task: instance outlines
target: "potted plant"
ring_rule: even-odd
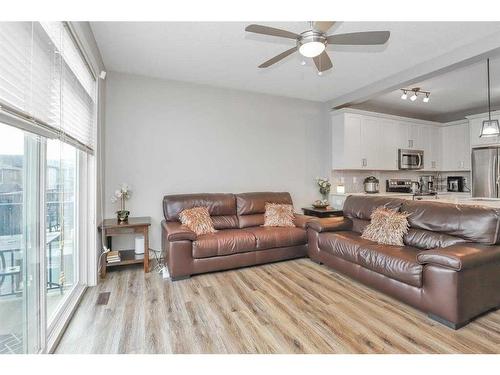
[[[120,210],[117,211],[117,217],[119,222],[126,222],[130,213],[131,212],[125,209],[125,200],[130,199],[131,193],[130,187],[124,182],[119,189],[115,191],[111,199],[112,203],[116,203],[120,199]]]

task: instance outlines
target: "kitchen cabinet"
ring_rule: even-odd
[[[442,127],[441,131],[442,147],[442,163],[441,170],[446,171],[467,171],[471,169],[471,159],[470,136],[469,123],[463,123],[461,124]]]
[[[371,118],[366,116],[362,116],[361,123],[361,134],[360,138],[361,144],[361,156],[362,168],[371,169],[381,169],[380,160],[380,152],[381,144],[378,140],[381,134],[379,120],[376,118]]]
[[[375,139],[378,141],[382,138],[383,140],[380,144],[378,152],[379,158],[378,163],[381,170],[398,170],[398,149],[401,148],[401,126],[399,122],[391,119],[379,119],[379,128],[380,132]]]
[[[376,118],[371,118],[367,116],[352,114],[332,116],[332,169],[379,169],[379,163],[380,157],[379,153],[380,147],[378,140],[380,136],[380,125]]]
[[[332,169],[358,169],[362,168],[361,145],[361,116],[353,114],[340,114],[332,116]]]
[[[422,131],[423,126],[422,125],[412,124],[410,123],[408,127],[408,149],[412,149],[423,150]]]
[[[433,171],[438,171],[441,167],[441,139],[440,128],[437,126],[422,126],[420,135],[421,137],[421,145],[420,149],[424,150],[424,170]]]
[[[378,114],[371,115],[362,113],[351,113],[346,111],[332,112],[332,169],[356,169],[379,170],[398,170],[398,149],[415,149],[424,150],[424,170],[439,170],[441,156],[440,149],[440,133],[437,125],[423,123],[393,116],[386,116]]]

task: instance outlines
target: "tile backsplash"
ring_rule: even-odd
[[[440,191],[446,191],[447,176],[462,176],[466,178],[468,188],[470,185],[471,177],[469,172],[465,171],[459,172],[431,172],[409,171],[380,171],[358,170],[333,170],[331,178],[332,184],[332,193],[336,193],[336,187],[339,185],[344,185],[346,193],[359,193],[364,191],[363,184],[364,179],[369,176],[375,176],[379,181],[379,188],[380,192],[386,192],[386,180],[400,178],[418,181],[419,177],[425,175],[432,175],[436,178],[437,184],[437,189]]]

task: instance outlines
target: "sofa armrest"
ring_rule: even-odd
[[[421,264],[426,264],[437,265],[457,271],[481,266],[482,265],[495,262],[500,262],[500,246],[492,246],[476,244],[459,244],[444,248],[439,248],[420,252],[417,256],[417,261]]]
[[[304,229],[307,229],[307,226],[308,222],[315,219],[313,216],[311,216],[300,214],[295,213],[294,216],[294,223],[296,227]]]
[[[166,239],[170,242],[188,240],[194,241],[197,237],[196,233],[191,230],[187,227],[178,222],[168,221],[162,221],[162,230],[166,232]]]
[[[352,229],[352,224],[353,224],[351,220],[345,217],[331,217],[327,218],[316,218],[312,220],[307,223],[308,227],[318,232],[326,232],[343,231],[347,231]]]

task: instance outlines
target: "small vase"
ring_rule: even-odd
[[[320,193],[322,196],[322,200],[326,202],[330,201],[329,200],[329,197],[330,189],[328,189],[320,188]]]
[[[128,217],[130,213],[130,211],[126,210],[121,210],[117,211],[117,216],[118,220],[120,223],[129,221],[128,220]]]

